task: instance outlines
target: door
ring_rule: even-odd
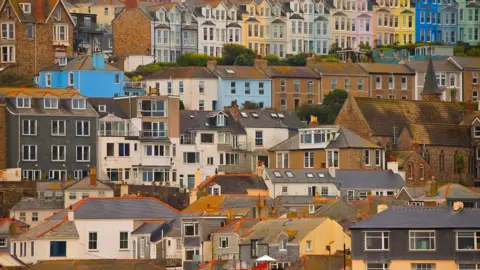
[[[263,166],[264,164],[266,168],[268,168],[269,160],[268,156],[258,156],[257,161],[258,159],[257,165],[261,164],[259,163],[262,162]]]

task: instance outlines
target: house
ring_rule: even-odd
[[[91,55],[84,55],[76,58],[65,64],[58,63],[41,70],[37,79],[39,88],[74,88],[79,90],[81,94],[88,97],[108,96],[121,95],[124,83],[124,75],[123,71],[117,69],[105,63],[104,56],[102,52],[95,52]]]
[[[360,199],[356,200],[348,201],[348,204],[355,208],[357,211],[360,220],[364,218],[362,217],[367,217],[375,215],[379,213],[389,207],[404,206],[408,205],[408,202],[400,199],[394,196],[381,196],[369,195],[364,199]],[[354,222],[350,222],[349,226],[350,225],[355,224],[358,220]]]
[[[340,63],[318,62],[314,59],[307,59],[307,66],[313,69],[320,74],[321,78],[320,82],[321,94],[321,98],[323,101],[324,96],[336,89],[344,89],[354,96],[369,97],[371,94],[371,90],[370,75],[362,69],[358,63]]]
[[[391,207],[350,227],[352,242],[352,269],[389,269],[393,270],[408,269],[468,269],[472,263],[476,264],[475,255],[477,251],[474,233],[479,227],[480,223],[478,218],[479,210],[463,208],[460,202],[454,208],[430,207]]]
[[[190,197],[190,204],[194,201],[194,194],[198,197],[201,195],[216,196],[224,194],[229,194],[233,195],[237,194],[260,195],[264,196],[268,194],[268,190],[266,185],[262,177],[258,175],[254,174],[217,174],[211,176],[206,180],[199,184],[196,189],[196,194],[192,190]]]
[[[117,13],[125,6],[124,2],[116,0],[97,0],[93,1],[86,2],[80,1],[76,1],[74,6],[68,8],[71,13],[76,13],[91,14],[96,15],[97,19],[97,23],[99,28],[103,29],[111,27],[111,23]]]
[[[359,63],[361,68],[370,75],[371,91],[370,97],[391,99],[414,100],[415,87],[414,83],[415,79],[415,72],[406,65],[402,64],[365,63]]]
[[[453,30],[457,32],[457,41],[458,41],[470,44],[475,44],[475,42],[478,42],[478,23],[480,19],[476,14],[478,14],[478,6],[476,3],[472,3],[464,0],[460,0],[455,3],[447,3],[451,7],[449,11],[452,11],[452,14],[455,14],[451,8],[455,8],[455,10],[458,10],[458,20],[455,24],[455,19],[452,23],[457,27]]]
[[[97,22],[97,14],[81,13],[71,12],[72,19],[76,22],[74,29],[74,47],[73,49],[76,54],[92,54],[95,52],[111,53],[113,45],[112,35],[111,31],[111,27],[105,27]]]
[[[353,224],[364,218],[365,216],[362,211],[358,209],[351,205],[349,201],[346,201],[342,199],[336,199],[328,202],[322,205],[318,208],[315,208],[313,213],[309,214],[312,216],[323,217],[327,217],[339,223],[346,230],[348,230],[348,227]]]
[[[141,81],[146,89],[153,88],[157,88],[160,95],[174,95],[179,96],[184,105],[185,110],[190,110],[209,111],[219,109],[217,108],[218,88],[218,78],[210,71],[205,67],[172,67],[161,71],[152,73],[144,78]]]
[[[9,214],[10,218],[14,218],[31,226],[32,228],[42,223],[47,218],[51,216],[64,208],[64,204],[63,200],[55,199],[57,200],[49,199],[44,199],[29,197],[24,197],[16,204],[11,208]]]
[[[9,254],[10,250],[10,246],[11,237],[14,237],[17,233],[21,233],[26,231],[29,229],[30,225],[27,224],[18,220],[10,218],[0,218],[0,253],[5,253]],[[4,262],[2,259],[2,266]]]
[[[7,150],[6,152],[7,146],[7,119],[6,100],[4,97],[0,97],[0,169],[2,170],[7,168]]]
[[[134,243],[138,243],[139,249],[135,255],[135,259],[149,260],[154,259],[177,259],[181,258],[181,253],[177,251],[182,247],[171,247],[173,240],[176,245],[179,241],[175,241],[180,238],[179,229],[173,227],[172,223],[176,221],[157,221],[139,221],[140,225],[136,224],[136,228],[131,234]],[[173,237],[174,234],[179,237]],[[161,258],[156,256],[161,255]],[[179,255],[176,258],[175,255]]]
[[[67,9],[63,0],[48,1],[42,0],[29,3],[25,3],[17,1],[4,1],[0,11],[0,20],[5,30],[2,37],[5,42],[1,45],[2,55],[0,66],[3,70],[7,69],[10,72],[30,78],[35,75],[41,70],[58,62],[64,63],[67,57],[72,55],[74,22]]]
[[[270,168],[311,169],[331,168],[350,169],[370,169],[375,170],[384,168],[385,152],[382,147],[364,139],[348,128],[344,126],[334,125],[319,125],[316,119],[310,120],[310,128],[299,129],[298,134],[274,146],[269,149]]]
[[[328,197],[334,197],[338,196],[339,184],[334,175],[330,175],[329,170],[325,169],[292,169],[276,168],[274,169],[270,168],[265,170],[264,175],[264,179],[269,191],[269,196],[273,198],[289,196],[306,196],[313,197],[317,196]]]
[[[446,59],[432,61],[435,68],[437,84],[442,92],[441,100],[446,101],[463,101],[464,96],[462,93],[463,86],[462,73],[461,69]],[[419,95],[423,92],[423,88],[425,81],[428,64],[429,60],[415,60],[407,63],[407,66],[416,72],[414,85],[415,89],[414,99],[418,100],[422,97]]]
[[[314,213],[325,205],[337,200],[337,198],[335,198],[324,196],[320,196],[318,193],[314,196],[306,196],[286,195],[276,196],[275,200],[279,206],[280,205],[288,209],[288,216],[293,217],[297,216],[302,217],[307,216]]]
[[[134,240],[133,232],[146,221],[173,220],[179,216],[179,211],[156,199],[147,197],[134,197],[128,196],[120,198],[85,198],[71,207],[62,210],[27,232],[18,235],[12,240],[13,246],[10,253],[15,254],[23,261],[27,263],[33,263],[46,260],[58,260],[58,256],[67,259],[97,259],[101,257],[105,258],[128,259],[137,258],[138,253],[144,251],[150,253],[150,243]],[[116,245],[112,245],[112,238],[116,241]]]
[[[7,168],[22,168],[22,179],[37,180],[66,180],[81,179],[86,176],[89,169],[96,167],[97,147],[96,141],[97,127],[96,123],[98,115],[83,95],[74,89],[12,88],[0,88],[0,94],[7,99],[7,159]]]
[[[156,243],[156,256],[157,260],[166,260],[166,267],[181,267],[182,263],[182,251],[183,247],[181,235],[180,220],[176,218],[174,221],[160,225],[161,227],[153,225],[149,225],[153,223],[143,224],[148,228],[155,228],[150,235],[150,240],[152,243]]]
[[[388,3],[380,0],[373,2],[373,21],[375,21],[373,31],[376,45],[387,45],[402,44],[400,45],[413,44],[416,42],[415,37],[416,26],[415,21],[415,7],[410,1],[400,1],[392,3]]]
[[[75,182],[70,185],[63,190],[64,194],[64,206],[65,208],[71,205],[73,205],[85,198],[90,197],[114,197],[114,192],[112,188],[97,180],[96,170],[91,170],[89,176]]]
[[[246,133],[240,124],[234,119],[230,113],[223,111],[180,111],[180,143],[178,146],[178,154],[175,158],[176,169],[181,172],[180,179],[181,186],[195,187],[204,179],[219,172],[228,173],[252,173],[252,156],[249,152]],[[194,179],[198,168],[201,177],[198,182]]]
[[[446,59],[453,64],[462,71],[462,75],[461,79],[462,83],[462,96],[464,101],[478,101],[480,92],[479,81],[480,67],[479,69],[480,60],[476,58],[468,57],[461,57],[453,56]],[[473,9],[467,9],[469,13],[469,18],[471,18],[471,14]],[[469,37],[472,28],[464,28],[469,30]],[[459,37],[464,36],[460,33],[462,32],[460,29]],[[458,2],[460,6],[463,2]],[[459,11],[462,13],[464,11]]]
[[[311,254],[325,255],[343,250],[350,247],[350,237],[344,233],[343,228],[336,222],[327,218],[298,218],[294,219],[282,218],[262,220],[241,236],[239,240],[239,260],[246,263],[248,267],[254,266],[257,258],[267,255],[276,260],[272,263],[272,267],[278,267],[285,268],[297,260],[304,255]]]
[[[77,268],[96,268],[116,270],[128,270],[130,269],[145,270],[164,269],[153,263],[153,262],[141,260],[121,259],[97,259],[75,260],[66,259],[64,260],[52,260],[42,261],[36,264],[28,267],[35,270],[50,269],[58,269],[73,270]]]
[[[255,103],[258,108],[268,108],[272,107],[272,97],[271,78],[260,69],[254,66],[229,66],[217,65],[216,60],[209,60],[206,67],[218,77],[217,103],[215,108],[222,108],[231,105],[235,100],[238,104]],[[257,59],[258,62],[263,60]]]
[[[349,255],[346,259],[342,252],[339,253],[331,255],[316,255],[312,254],[304,255],[298,260],[290,264],[288,268],[290,270],[298,270],[319,269],[347,269],[343,267],[351,267],[351,262]],[[344,265],[346,261],[347,261],[347,265]]]

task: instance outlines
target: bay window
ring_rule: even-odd
[[[59,42],[67,42],[68,40],[68,25],[60,24],[55,24],[53,30],[53,40]]]

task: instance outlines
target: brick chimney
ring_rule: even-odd
[[[256,67],[262,70],[266,69],[268,64],[267,60],[261,59],[254,59],[254,67]]]
[[[217,65],[217,61],[213,59],[214,60],[208,60],[207,65],[207,69],[213,72],[215,72]]]
[[[126,196],[129,195],[128,186],[128,184],[124,181],[121,182],[120,193],[120,197]]]
[[[226,106],[224,107],[224,111],[230,112],[230,113],[232,116],[233,120],[238,121],[239,119],[239,113],[240,115],[239,107],[237,101],[238,100],[234,100],[233,102],[232,100],[231,106]]]
[[[395,156],[389,156],[387,160],[387,169],[392,171],[393,173],[397,174],[399,171],[399,167],[398,162]]]
[[[34,9],[33,7],[34,14],[36,19],[41,21],[45,20],[45,16],[44,9],[46,5],[45,0],[34,0]]]
[[[10,222],[9,227],[9,233],[11,237],[15,236],[17,231],[16,228],[16,224],[14,219],[13,218]]]
[[[136,9],[137,7],[137,0],[126,0],[125,3],[127,9]]]
[[[314,115],[310,115],[309,128],[314,128],[319,126],[318,118],[315,116]]]
[[[96,170],[95,168],[91,168],[89,174],[90,182],[90,186],[95,186],[97,185],[96,176],[97,176],[96,174]]]
[[[68,221],[74,221],[74,212],[71,205],[70,207],[69,205],[69,209],[67,215]]]

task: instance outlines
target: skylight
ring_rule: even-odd
[[[276,118],[277,116],[277,114],[273,112],[269,114],[272,116],[270,117]]]
[[[318,173],[318,176],[321,178],[325,178],[325,175],[322,173]]]
[[[312,173],[308,173],[305,175],[309,178],[313,178],[314,176],[314,174]]]
[[[287,176],[287,177],[292,178],[294,177],[293,173],[291,171],[287,171],[285,172]]]
[[[206,125],[208,128],[209,124],[210,123],[205,123],[205,127]]]
[[[194,115],[189,115],[190,118],[194,118]]]
[[[251,114],[254,118],[258,118],[259,116],[256,112],[252,112]]]
[[[248,114],[245,112],[241,112],[241,116],[245,118],[248,118]]]
[[[235,74],[234,70],[230,69],[225,69],[225,71],[229,74]]]
[[[280,178],[282,177],[281,173],[278,171],[274,171],[274,173],[275,177]]]
[[[279,118],[284,118],[284,117],[283,113],[279,113],[277,114]]]

